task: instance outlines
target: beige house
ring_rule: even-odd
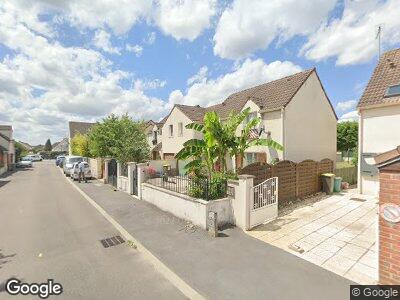
[[[158,160],[162,158],[163,157],[162,150],[162,127],[164,123],[165,119],[165,117],[163,120],[159,122],[155,122],[151,120],[146,122],[145,125],[145,131],[150,149],[150,153],[152,161],[153,160]]]
[[[13,137],[13,131],[12,126],[6,125],[0,125],[0,175],[4,173],[11,168],[14,163],[15,163],[15,149]]]
[[[364,194],[374,195],[378,196],[379,190],[378,170],[374,164],[373,156],[396,148],[400,143],[400,49],[396,49],[383,54],[358,104],[359,120],[359,177],[358,179],[360,192]]]
[[[337,117],[323,87],[315,69],[311,69],[248,89],[232,94],[223,103],[205,108],[198,106],[175,105],[167,117],[163,127],[162,146],[165,159],[171,158],[181,149],[184,142],[192,138],[201,138],[201,134],[192,130],[185,129],[185,125],[192,122],[201,122],[205,113],[209,111],[216,111],[222,120],[226,119],[231,111],[237,112],[250,107],[251,111],[250,117],[259,117],[263,120],[259,128],[254,128],[254,133],[264,138],[270,137],[284,146],[284,151],[279,152],[263,147],[251,147],[246,153],[244,163],[248,164],[256,161],[269,162],[277,159],[282,160],[291,160],[297,162],[307,159],[320,160],[326,158],[336,161],[336,133]]]

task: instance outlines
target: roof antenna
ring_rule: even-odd
[[[378,27],[377,34],[375,39],[378,39],[378,62],[381,56],[381,42],[382,28],[382,24],[378,25]]]

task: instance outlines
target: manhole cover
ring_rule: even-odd
[[[114,246],[121,244],[125,242],[123,238],[118,235],[119,236],[116,236],[108,238],[101,240],[100,241],[104,248],[106,248]]]

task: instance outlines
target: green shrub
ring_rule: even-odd
[[[229,173],[213,172],[210,180],[204,177],[196,177],[192,178],[189,188],[188,193],[189,196],[206,200],[211,200],[218,199],[222,198],[226,196],[227,186],[227,179],[235,179],[238,177],[233,173]]]

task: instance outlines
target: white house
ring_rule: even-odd
[[[255,133],[265,137],[270,137],[284,146],[284,151],[279,152],[263,147],[252,147],[247,150],[244,163],[248,164],[256,161],[269,162],[277,159],[282,160],[291,160],[297,162],[307,159],[320,160],[326,158],[336,161],[336,134],[337,118],[333,108],[326,94],[315,69],[311,69],[232,94],[226,100],[219,104],[205,108],[198,106],[175,105],[167,117],[163,126],[162,144],[164,159],[171,158],[181,149],[184,142],[192,138],[201,138],[201,134],[192,130],[185,129],[185,125],[192,122],[201,122],[206,111],[216,111],[222,120],[226,119],[231,111],[239,112],[250,106],[251,110],[250,117],[259,116],[262,120],[262,125],[254,129]]]
[[[374,195],[378,196],[379,188],[378,171],[374,164],[373,157],[379,154],[395,148],[400,145],[400,48],[387,52],[382,55],[364,92],[358,104],[359,120],[359,177],[358,179],[360,192],[364,194]]]
[[[6,125],[0,125],[0,175],[6,172],[15,162],[15,149],[13,137],[13,131],[12,126]]]

